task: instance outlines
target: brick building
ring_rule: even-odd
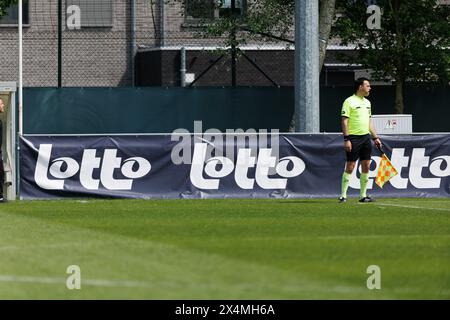
[[[128,86],[132,84],[131,45],[132,38],[131,21],[131,0],[62,0],[63,23],[62,28],[62,85],[68,87],[99,86]],[[25,87],[46,87],[57,86],[58,70],[57,66],[58,48],[58,0],[29,0],[24,2],[23,55],[23,74]],[[0,22],[0,81],[18,81],[18,53],[17,8],[10,8],[8,16],[3,17]],[[149,1],[145,0],[135,0],[136,6],[136,45],[156,45]],[[74,4],[81,8],[81,30],[69,30],[66,24],[66,18],[71,17],[66,12],[68,7]]]
[[[178,1],[167,2],[162,0],[62,0],[62,86],[67,87],[102,86],[131,86],[133,79],[133,63],[135,63],[136,85],[180,86],[180,48],[187,47],[186,62],[188,76],[196,76],[206,68],[216,57],[212,52],[223,43],[216,39],[203,39],[198,37],[198,17],[190,13],[189,0],[186,8]],[[23,74],[25,87],[55,87],[58,81],[58,0],[24,0],[23,19]],[[262,44],[254,43],[242,49],[247,55],[269,77],[266,77],[247,60],[241,57],[238,60],[237,73],[238,85],[274,85],[268,78],[280,85],[293,85],[293,48],[287,49],[285,43]],[[18,81],[18,26],[17,7],[8,8],[8,14],[0,19],[0,80],[5,81]],[[217,63],[196,85],[229,85],[229,58]],[[72,13],[66,10],[72,5],[78,5],[81,12],[81,29],[70,30],[66,24]],[[135,32],[133,33],[132,3],[135,2]],[[214,16],[221,13],[211,11]],[[325,79],[333,78],[333,75],[328,75]],[[135,52],[131,49],[134,42]]]
[[[217,51],[224,43],[219,39],[205,39],[198,36],[199,12],[212,18],[224,13],[229,7],[230,0],[224,1],[223,8],[217,9],[203,5],[210,0],[186,0],[184,7],[179,0],[62,0],[62,85],[66,87],[105,86],[129,86],[134,85],[155,86],[179,86],[181,82],[181,48],[186,48],[186,73],[188,82],[205,73],[195,84],[202,86],[230,86],[231,69],[229,56],[225,56],[213,65],[220,56]],[[58,0],[24,0],[23,56],[24,87],[47,87],[58,86]],[[294,77],[294,49],[286,43],[250,43],[243,47],[237,62],[237,86],[292,86]],[[0,19],[0,81],[18,81],[18,49],[17,8],[11,7],[8,15]],[[351,49],[338,46],[331,39],[321,77],[321,84],[335,85],[351,83],[355,76],[354,70],[360,66],[340,63],[337,53],[355,54]],[[69,8],[73,5],[80,7],[81,29],[69,30],[67,23],[73,13]],[[237,0],[238,5],[244,13],[247,0]],[[449,4],[450,0],[444,0],[443,3]]]

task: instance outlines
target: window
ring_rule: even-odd
[[[0,18],[0,25],[18,25],[18,5],[10,5],[6,10],[6,14]],[[24,0],[26,1],[23,1],[22,10],[22,14],[23,24],[29,24],[29,7],[28,0]]]
[[[231,0],[186,0],[186,21],[196,21],[212,19],[227,15],[231,13]],[[235,0],[235,6],[236,10],[239,10],[241,15],[245,14],[246,4],[246,0]]]
[[[72,5],[77,5],[80,9],[81,23],[81,27],[113,27],[113,5],[112,0],[66,0],[66,8]]]

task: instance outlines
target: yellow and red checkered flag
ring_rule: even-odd
[[[397,170],[394,167],[388,158],[383,152],[382,155],[381,160],[379,166],[379,167],[375,181],[375,182],[380,188],[393,177],[398,174]]]

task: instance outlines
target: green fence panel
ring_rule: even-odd
[[[283,133],[288,130],[294,107],[294,91],[292,87],[256,87],[220,88],[216,87],[182,88],[141,87],[137,88],[24,88],[24,132],[28,134],[83,134],[96,133],[100,134],[123,133],[169,133],[179,128],[184,128],[192,132],[194,128],[194,121],[201,120],[203,130],[215,128],[223,132],[227,129],[276,129]],[[450,92],[449,87],[410,86],[406,88],[404,113],[413,115],[413,132],[450,132]],[[343,100],[353,93],[353,88],[348,87],[321,87],[320,114],[321,131],[330,132],[340,132],[340,111]],[[395,88],[390,86],[374,86],[370,98],[372,104],[373,114],[392,114],[394,109]]]
[[[171,132],[178,128],[185,128],[191,132],[194,128],[194,120],[203,120],[203,129],[216,128],[222,131],[237,128],[247,129],[251,128],[260,129],[271,128],[287,131],[292,112],[293,91],[289,88],[281,88],[269,90],[262,88],[238,88],[234,89],[214,88],[86,88],[66,88],[62,89],[46,88],[29,88],[24,91],[24,132],[31,134],[54,134],[58,133],[71,134],[96,133],[158,133]]]

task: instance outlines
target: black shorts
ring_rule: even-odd
[[[372,148],[371,138],[370,133],[366,135],[350,135],[349,137],[352,147],[351,152],[346,152],[347,161],[357,161],[358,159],[363,160],[371,160],[371,156]]]

